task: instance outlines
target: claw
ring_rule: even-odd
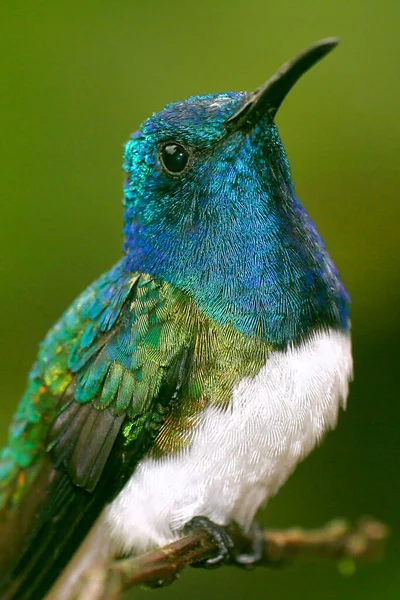
[[[246,552],[236,552],[234,559],[234,563],[241,568],[249,570],[253,568],[263,560],[264,556],[264,549],[265,543],[263,531],[256,522],[253,522],[249,533],[246,537],[250,539],[250,546]]]

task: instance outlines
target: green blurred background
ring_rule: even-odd
[[[318,226],[351,294],[356,379],[352,387],[347,413],[341,415],[338,430],[304,463],[259,518],[270,526],[316,526],[333,517],[373,514],[390,524],[393,533],[385,562],[358,566],[352,578],[340,576],[336,564],[319,561],[301,561],[286,569],[273,572],[260,570],[248,573],[226,568],[214,573],[188,569],[174,587],[154,592],[136,592],[136,598],[157,597],[164,599],[230,598],[333,599],[398,599],[400,595],[399,427],[400,405],[398,400],[399,344],[399,263],[398,236],[400,209],[398,180],[400,121],[398,117],[400,37],[398,31],[400,4],[397,0],[292,0],[172,2],[125,0],[99,2],[51,1],[2,3],[0,27],[0,170],[0,269],[0,365],[0,438],[4,441],[10,416],[19,398],[39,340],[65,308],[84,287],[119,258],[121,243],[121,145],[144,118],[168,102],[201,93],[255,88],[283,62],[312,41],[328,35],[340,35],[343,44],[303,79],[290,95],[279,114],[278,123],[290,159],[297,192]]]

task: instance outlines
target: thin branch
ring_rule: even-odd
[[[151,587],[158,587],[172,583],[185,566],[212,557],[217,549],[209,534],[204,531],[198,531],[182,538],[162,548],[143,555],[115,561],[106,568],[93,568],[86,572],[80,584],[76,600],[119,600],[121,593],[135,586],[144,585]],[[388,534],[387,528],[380,522],[370,519],[364,519],[352,530],[345,521],[336,520],[319,529],[307,530],[296,528],[285,530],[265,530],[261,532],[263,540],[263,554],[256,566],[272,566],[291,561],[299,555],[311,555],[338,560],[343,559],[355,560],[364,559],[371,559],[379,557]],[[239,552],[245,552],[251,547],[251,540],[233,529],[230,533]]]

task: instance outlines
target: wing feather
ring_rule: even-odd
[[[160,284],[147,276],[130,275],[118,266],[84,293],[50,332],[41,346],[38,360],[31,373],[27,391],[16,414],[10,436],[9,446],[0,456],[0,497],[3,501],[0,523],[0,571],[4,578],[0,584],[0,597],[5,600],[31,600],[41,598],[53,583],[84,538],[102,509],[118,492],[132,473],[138,461],[150,448],[176,401],[193,345],[188,336],[175,331],[167,339],[162,350],[156,350],[164,320],[170,312],[164,306],[172,301],[160,292]]]

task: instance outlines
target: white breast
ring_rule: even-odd
[[[300,459],[309,453],[327,429],[335,426],[340,402],[344,406],[352,373],[351,346],[349,336],[340,332],[330,331],[317,334],[301,347],[271,354],[265,365],[254,379],[244,378],[234,391],[230,407],[225,412],[211,406],[205,410],[190,447],[176,455],[159,459],[146,458],[139,464],[131,478],[117,497],[103,512],[102,522],[120,550],[138,552],[167,543],[176,538],[180,529],[194,516],[203,515],[222,525],[234,520],[245,528],[249,526],[258,507],[272,496],[286,480]]]

